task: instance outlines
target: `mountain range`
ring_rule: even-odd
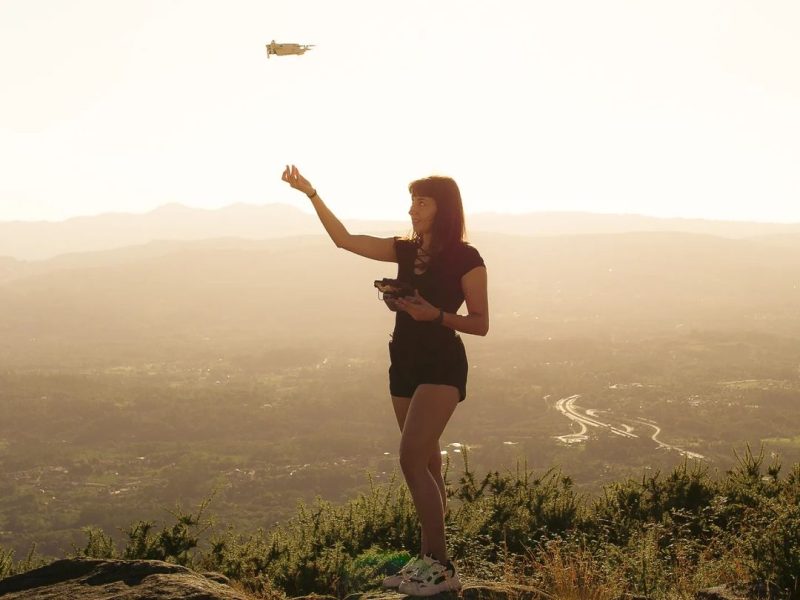
[[[0,258],[0,272],[10,264],[7,258],[23,261],[45,260],[63,254],[108,250],[162,240],[196,240],[227,237],[249,239],[263,239],[325,233],[315,215],[286,204],[257,205],[239,203],[212,210],[190,208],[179,204],[168,204],[144,214],[113,213],[73,218],[56,222],[0,222]],[[481,213],[467,216],[468,231],[506,234],[544,236],[575,234],[619,233],[637,231],[669,231],[712,235],[730,238],[744,238],[760,236],[800,235],[800,224],[786,224],[688,219],[667,219],[643,216],[568,212],[533,212],[522,214]],[[352,232],[389,235],[406,233],[409,229],[409,221],[342,220]]]
[[[336,248],[325,235],[260,240],[224,239],[155,242],[116,250],[64,255],[48,260],[27,262],[8,259],[0,267],[0,365],[47,353],[61,363],[86,351],[103,356],[127,346],[143,356],[176,344],[199,348],[210,340],[224,345],[263,340],[275,348],[293,344],[299,335],[310,345],[323,338],[358,343],[390,332],[393,320],[371,284],[376,279],[395,276],[396,265],[367,260]],[[635,232],[532,237],[480,232],[472,236],[488,267],[493,334],[487,344],[499,344],[516,337],[576,336],[687,331],[693,328],[749,330],[782,335],[800,335],[800,236],[736,239],[682,232]]]

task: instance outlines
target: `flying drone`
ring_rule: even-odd
[[[273,55],[283,56],[288,55],[301,55],[313,47],[313,45],[307,45],[292,43],[276,43],[274,39],[272,42],[266,45],[267,53],[268,58]]]

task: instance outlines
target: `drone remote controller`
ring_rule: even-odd
[[[401,298],[415,295],[415,290],[411,285],[396,279],[385,278],[381,280],[375,280],[374,285],[378,290],[382,296],[383,300],[391,311],[398,311],[395,301],[399,298]]]

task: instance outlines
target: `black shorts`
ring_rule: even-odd
[[[468,365],[464,346],[460,337],[456,336],[439,350],[433,352],[400,346],[394,341],[388,343],[391,363],[389,370],[390,395],[401,397],[412,397],[418,385],[425,383],[451,385],[458,389],[460,402],[465,399]]]

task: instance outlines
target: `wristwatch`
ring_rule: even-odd
[[[433,323],[440,325],[442,324],[444,316],[444,310],[440,308],[439,314],[433,321]]]

